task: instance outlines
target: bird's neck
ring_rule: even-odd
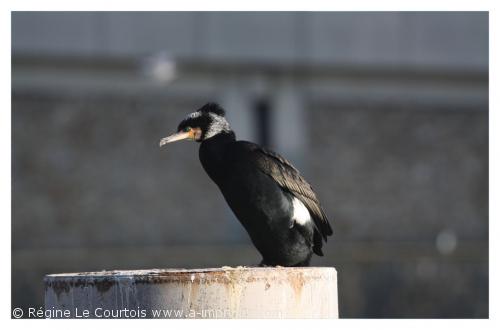
[[[217,182],[217,178],[224,173],[226,166],[229,166],[226,160],[226,152],[229,144],[237,140],[233,131],[229,131],[227,132],[222,132],[210,138],[203,141],[200,146],[199,153],[199,157],[203,167],[207,173],[213,180]]]
[[[215,146],[217,147],[222,146],[228,143],[233,142],[236,140],[235,133],[231,130],[229,131],[222,131],[219,133],[203,141],[202,140],[201,146],[205,145],[213,147]]]

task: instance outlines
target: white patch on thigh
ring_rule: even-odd
[[[311,221],[311,217],[309,212],[307,208],[305,206],[298,198],[294,197],[293,198],[293,211],[292,220],[296,223],[300,225],[304,225],[309,221]]]

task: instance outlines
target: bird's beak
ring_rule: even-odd
[[[190,139],[192,138],[192,134],[189,132],[179,132],[163,138],[160,141],[159,146],[161,147],[166,144],[169,143],[177,141],[186,139]]]

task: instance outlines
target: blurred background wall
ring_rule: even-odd
[[[488,13],[360,13],[207,13],[13,12],[12,19],[12,130],[13,138],[12,301],[13,307],[37,307],[43,304],[42,277],[47,273],[139,268],[232,266],[258,264],[260,257],[199,163],[197,143],[178,143],[159,150],[158,139],[174,131],[180,119],[210,100],[224,105],[238,137],[266,144],[293,161],[315,188],[333,224],[334,235],[324,249],[325,257],[314,257],[313,265],[335,266],[339,273],[340,317],[488,317]]]

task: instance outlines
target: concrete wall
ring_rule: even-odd
[[[48,318],[186,318],[237,319],[298,318],[302,319],[321,318],[338,318],[337,278],[335,269],[331,267],[252,267],[223,267],[203,269],[157,269],[147,270],[54,274],[45,276],[45,309],[57,312],[49,314]],[[67,311],[65,315],[56,313],[62,310]]]
[[[368,13],[223,13],[219,12],[205,13],[164,13],[160,12],[122,13],[83,12],[79,13],[34,13],[13,13],[12,25],[15,36],[12,41],[14,53],[92,55],[135,56],[164,51],[182,57],[257,59],[261,60],[352,63],[357,65],[428,66],[487,69],[488,26],[487,13],[482,12],[470,13],[462,12],[436,13]]]
[[[158,139],[173,130],[184,115],[207,101],[218,101],[226,106],[235,129],[244,138],[257,140],[254,105],[260,99],[268,100],[272,107],[273,147],[294,161],[313,185],[333,222],[334,238],[326,245],[324,258],[314,258],[314,265],[334,266],[338,269],[340,317],[488,317],[488,18],[486,13],[282,13],[271,14],[211,13],[13,13],[13,123],[13,307],[41,306],[43,294],[42,275],[48,273],[163,267],[211,267],[257,263],[260,258],[198,162],[196,143],[180,143],[161,151],[157,146]],[[144,56],[163,50],[175,55],[178,77],[167,83],[154,81],[141,70]]]

